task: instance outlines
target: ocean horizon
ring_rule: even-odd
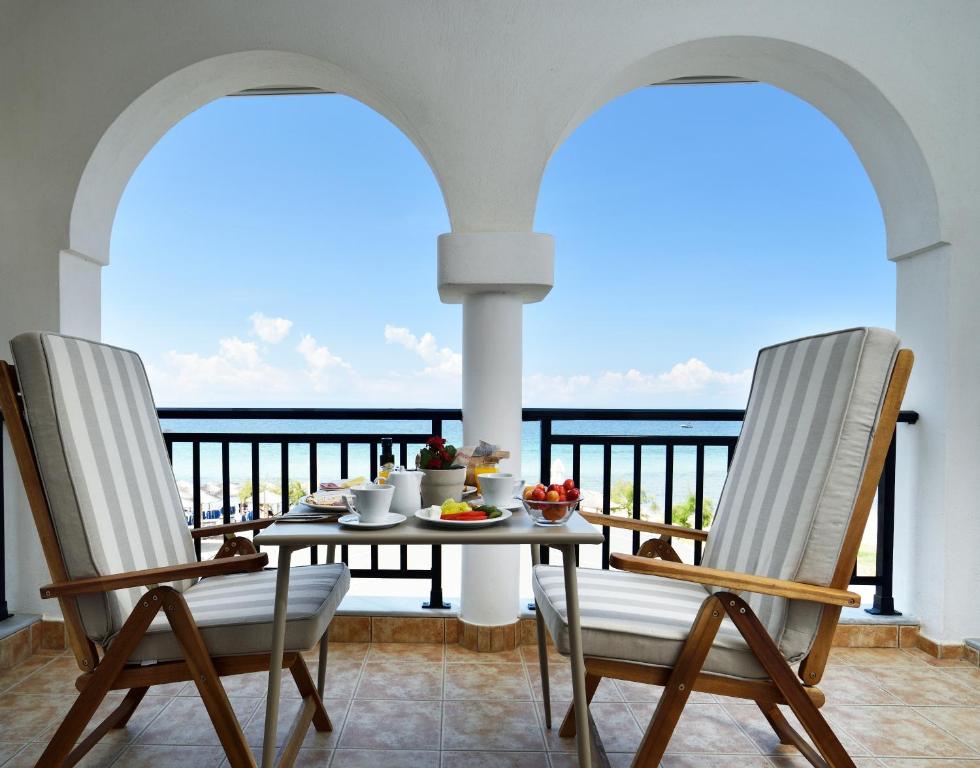
[[[302,420],[226,419],[163,419],[164,432],[231,433],[320,434],[341,433],[366,434],[429,434],[429,421]],[[555,421],[552,433],[582,435],[737,436],[742,424],[736,421]],[[641,488],[647,499],[641,508],[663,510],[666,471],[665,450],[663,446],[644,446],[641,453]],[[695,446],[677,446],[674,450],[673,504],[684,502],[695,489]],[[727,474],[727,448],[706,446],[704,464],[704,497],[716,504]],[[527,484],[540,481],[540,428],[537,422],[524,422],[521,449],[521,474]],[[580,486],[583,490],[601,494],[603,479],[602,446],[581,446]],[[222,481],[220,444],[203,442],[200,451],[201,485],[219,489]],[[251,446],[232,443],[229,448],[229,478],[232,488],[251,480]],[[279,444],[261,444],[259,452],[259,481],[282,488]],[[317,458],[318,482],[340,479],[340,445],[318,445]],[[611,485],[633,481],[633,450],[631,446],[612,446]],[[289,445],[289,479],[309,483],[309,445],[304,442]],[[174,443],[173,466],[176,479],[183,483],[193,483],[191,443]],[[572,446],[552,446],[551,479],[556,483],[572,475]],[[369,445],[350,445],[348,461],[348,477],[368,476],[370,467]],[[445,421],[442,436],[459,447],[462,440],[462,422]],[[414,457],[422,444],[408,445],[408,464],[414,466]]]

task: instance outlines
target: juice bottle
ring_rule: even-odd
[[[389,474],[394,468],[395,464],[393,450],[393,440],[389,436],[381,439],[381,452],[379,458],[379,469],[378,480],[380,484],[384,484]]]

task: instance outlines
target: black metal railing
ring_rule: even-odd
[[[229,523],[232,515],[230,451],[233,445],[249,445],[252,492],[249,516],[261,513],[260,446],[279,445],[281,509],[288,509],[290,477],[290,446],[305,445],[309,450],[308,487],[315,490],[319,478],[318,448],[325,444],[339,447],[339,476],[349,477],[351,446],[366,446],[369,477],[375,477],[381,437],[393,437],[400,464],[409,465],[412,447],[422,444],[431,434],[442,434],[445,422],[460,422],[463,414],[457,409],[199,408],[159,408],[160,420],[254,421],[259,420],[286,421],[304,420],[318,422],[363,421],[380,423],[416,422],[428,428],[420,432],[335,432],[320,430],[299,433],[275,431],[164,431],[164,438],[172,460],[174,446],[189,445],[191,449],[192,499],[191,526],[202,525],[201,482],[201,447],[214,444],[220,448],[221,494],[220,520]],[[601,513],[612,514],[613,447],[632,449],[631,462],[632,492],[631,515],[640,517],[643,494],[643,448],[656,447],[664,450],[663,494],[665,522],[671,522],[676,493],[674,464],[677,448],[694,449],[694,504],[693,527],[703,530],[705,509],[705,454],[707,449],[724,449],[729,464],[737,443],[737,435],[663,434],[622,430],[617,435],[555,431],[556,426],[581,421],[633,423],[698,422],[741,422],[744,410],[549,409],[528,408],[523,411],[523,422],[537,423],[540,456],[539,481],[549,483],[555,447],[570,447],[573,479],[581,484],[583,447],[594,447],[602,451]],[[892,590],[896,444],[893,439],[879,485],[877,503],[877,543],[874,575],[854,573],[852,585],[875,585],[874,603],[869,613],[896,615]],[[399,546],[398,568],[380,568],[378,547],[371,546],[369,567],[352,569],[353,577],[428,579],[430,584],[428,607],[447,607],[442,595],[442,554],[440,546],[432,546],[429,568],[409,568],[407,547]],[[605,526],[600,566],[609,568],[611,530]],[[903,410],[898,421],[914,425],[919,414]],[[3,510],[3,457],[0,451],[0,514]],[[5,617],[4,591],[0,591],[0,618]],[[349,547],[342,547],[341,560],[350,563]],[[699,563],[702,547],[696,541],[693,557]],[[311,562],[317,563],[320,553],[315,547],[310,550]],[[633,552],[639,548],[639,533],[632,534]]]
[[[398,450],[398,460],[403,465],[409,465],[409,446],[421,446],[432,434],[442,434],[444,421],[462,419],[461,411],[449,409],[363,409],[259,408],[158,408],[160,420],[253,421],[375,422],[386,424],[403,421],[425,423],[428,429],[416,432],[332,432],[328,430],[308,432],[176,431],[164,428],[164,439],[172,461],[174,445],[189,444],[191,448],[192,501],[193,527],[201,526],[201,446],[209,444],[220,446],[221,490],[221,522],[230,523],[233,506],[230,494],[230,450],[233,445],[250,446],[251,505],[246,520],[256,517],[261,510],[260,445],[279,445],[280,504],[282,512],[288,509],[291,476],[289,459],[291,446],[306,446],[309,454],[308,474],[302,478],[311,493],[319,486],[318,448],[325,445],[339,447],[339,477],[350,477],[351,446],[365,446],[367,455],[367,476],[373,479],[377,475],[380,443],[383,437],[390,437]],[[432,546],[429,568],[409,568],[408,546],[399,545],[398,568],[384,568],[380,566],[379,546],[367,546],[370,560],[368,567],[351,568],[352,577],[371,578],[427,579],[430,583],[429,600],[422,605],[426,608],[449,608],[443,598],[442,581],[442,551],[439,545]],[[350,547],[341,546],[341,561],[351,565]],[[310,547],[310,561],[314,564],[318,563],[321,547]],[[199,557],[201,539],[196,539]]]
[[[596,446],[602,449],[602,492],[601,513],[612,514],[612,452],[614,446],[632,447],[632,498],[628,508],[633,517],[639,519],[641,514],[643,447],[660,446],[664,451],[663,522],[671,524],[674,505],[674,458],[677,447],[693,447],[695,452],[695,478],[693,528],[704,530],[705,497],[704,492],[706,447],[721,447],[727,451],[727,464],[730,465],[738,439],[737,435],[594,434],[554,433],[556,423],[575,421],[634,422],[742,422],[744,410],[528,409],[524,410],[524,420],[540,422],[540,482],[550,483],[553,447],[570,445],[572,452],[572,478],[580,486],[581,472],[581,453],[583,446]],[[856,566],[850,584],[875,586],[873,605],[866,611],[878,615],[901,615],[895,610],[893,591],[896,447],[898,435],[897,430],[888,451],[877,494],[877,534],[874,575],[859,574]],[[611,528],[605,525],[600,567],[609,569]],[[899,423],[915,424],[919,416],[915,411],[901,411]],[[701,562],[702,542],[694,542],[693,554],[695,565]],[[640,545],[640,534],[632,532],[632,547],[635,555]],[[546,550],[541,556],[547,560]]]

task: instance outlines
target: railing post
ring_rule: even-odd
[[[540,447],[539,482],[546,485],[550,484],[551,460],[551,447],[552,423],[551,419],[542,418],[540,422]]]
[[[222,521],[225,525],[231,522],[230,472],[230,443],[224,440],[221,444],[221,462],[222,484]]]
[[[430,595],[429,601],[422,604],[422,607],[426,609],[449,609],[451,606],[443,600],[442,581],[442,554],[440,545],[432,545]]]
[[[895,616],[902,615],[894,608],[893,585],[896,459],[897,429],[889,447],[878,488],[877,499],[877,516],[876,589],[872,607],[865,609],[869,614],[878,615]]]
[[[200,486],[201,482],[200,463],[200,442],[196,441],[192,443],[192,480],[193,484],[192,493],[192,519],[194,528],[201,528],[201,490]],[[194,538],[194,545],[197,559],[201,559],[202,538]]]
[[[552,437],[552,421],[548,418],[542,418],[540,422],[539,437],[539,454],[540,458],[539,471],[539,482],[546,485],[550,484]],[[544,546],[541,551],[541,563],[546,565],[550,564],[550,549]]]

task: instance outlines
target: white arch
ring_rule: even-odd
[[[552,153],[584,121],[612,99],[643,86],[682,77],[717,75],[734,76],[769,83],[796,95],[824,113],[848,138],[869,176],[881,204],[886,231],[888,258],[899,259],[945,244],[934,181],[925,158],[905,119],[869,79],[842,61],[818,50],[787,41],[761,37],[729,36],[690,41],[661,50],[635,62],[600,87],[570,119],[552,149]]]
[[[133,101],[112,123],[98,142],[80,178],[70,217],[69,251],[99,265],[108,265],[110,239],[115,213],[123,191],[139,163],[162,136],[185,116],[215,99],[250,88],[277,86],[313,87],[355,98],[386,117],[409,138],[425,158],[442,190],[442,184],[426,146],[400,110],[376,96],[369,86],[327,61],[302,54],[276,51],[243,51],[207,59],[181,69],[158,82]]]

